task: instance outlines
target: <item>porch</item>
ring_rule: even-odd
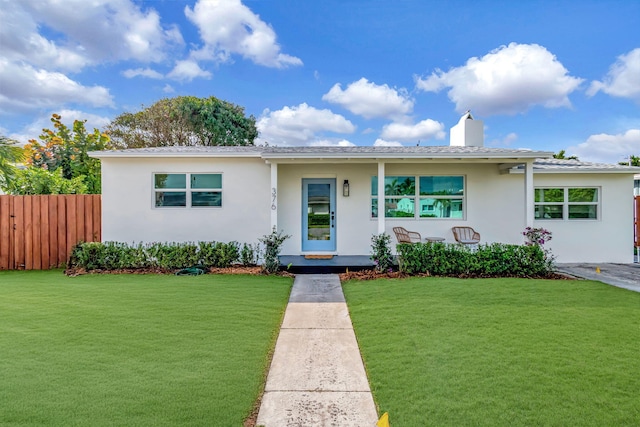
[[[347,271],[359,271],[374,268],[375,265],[368,255],[337,255],[330,258],[308,258],[302,255],[280,255],[280,260],[281,268],[295,274],[332,274],[343,273]]]

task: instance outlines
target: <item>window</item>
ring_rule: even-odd
[[[424,218],[463,218],[464,214],[463,206],[464,194],[464,176],[385,176],[385,217]],[[373,176],[371,182],[371,206],[372,218],[377,218],[378,212],[378,202],[377,198],[378,182],[377,176]]]
[[[464,180],[462,176],[422,176],[419,178],[420,210],[420,217],[425,218],[463,218],[463,212]]]
[[[534,197],[535,205],[535,219],[562,220],[577,220],[581,219],[590,220],[594,220],[598,219],[599,204],[599,192],[598,188],[565,188],[536,188]]]
[[[168,174],[155,173],[154,176],[154,193],[155,207],[222,207],[222,174],[200,174],[190,173]]]

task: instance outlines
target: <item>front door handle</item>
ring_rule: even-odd
[[[334,228],[335,214],[336,213],[332,211],[331,214],[331,228]]]

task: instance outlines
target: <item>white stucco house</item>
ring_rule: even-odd
[[[102,160],[102,236],[105,241],[141,242],[164,241],[231,241],[254,243],[275,228],[291,236],[283,246],[282,255],[329,254],[340,255],[370,255],[371,235],[385,232],[393,236],[392,227],[399,226],[429,236],[440,236],[453,243],[452,226],[469,225],[482,234],[482,242],[523,243],[522,232],[526,226],[543,227],[553,232],[553,240],[548,243],[559,262],[633,262],[633,199],[634,175],[640,168],[554,159],[552,152],[483,147],[483,123],[466,114],[452,130],[449,146],[381,147],[167,147],[94,152],[90,155]]]

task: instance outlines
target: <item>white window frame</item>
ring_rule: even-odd
[[[414,208],[413,216],[407,216],[387,217],[385,214],[385,220],[420,220],[431,221],[466,220],[467,192],[467,182],[466,175],[460,174],[394,174],[392,175],[386,175],[384,179],[392,177],[410,177],[414,178],[415,191],[413,195],[383,195],[383,200],[391,199],[399,201],[404,198],[408,198],[413,200]],[[462,177],[463,181],[463,196],[451,195],[420,195],[420,177]],[[420,217],[420,199],[435,199],[462,200],[462,218],[446,217]],[[377,200],[378,196],[370,194],[370,220],[376,220],[379,218],[372,215],[373,202]],[[373,182],[373,178],[380,178],[373,174],[369,182]],[[378,207],[378,216],[380,213],[380,207]],[[386,214],[386,208],[381,210]]]
[[[220,209],[223,207],[223,184],[224,177],[221,172],[154,172],[152,175],[152,209]],[[169,192],[184,192],[186,197],[185,206],[157,206],[156,201],[157,193],[167,193]],[[155,188],[155,179],[156,175],[185,175],[185,188]],[[216,192],[220,194],[220,206],[192,206],[192,194],[200,192]],[[191,188],[191,175],[220,175],[220,188]]]
[[[602,187],[596,186],[543,186],[539,187],[535,187],[534,191],[541,190],[558,189],[563,191],[563,202],[534,202],[534,217],[535,221],[551,221],[555,222],[562,221],[597,221],[601,220],[601,211]],[[569,189],[595,189],[597,192],[597,202],[569,202]],[[562,218],[535,218],[536,208],[545,205],[562,205]],[[569,218],[569,206],[579,206],[581,205],[586,206],[596,206],[596,218]]]

